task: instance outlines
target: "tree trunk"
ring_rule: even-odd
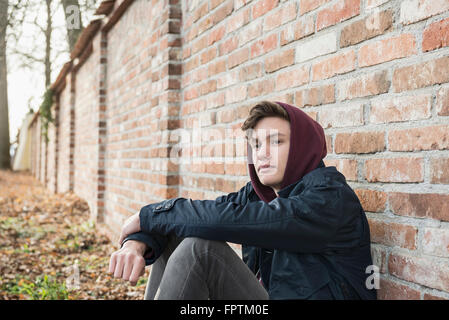
[[[8,0],[0,0],[0,168],[5,169],[11,169],[10,156],[10,145],[8,105],[7,82],[7,72],[6,49],[6,31],[8,23]]]
[[[46,88],[50,87],[51,83],[51,72],[52,67],[50,58],[51,52],[51,43],[52,25],[51,4],[52,0],[46,0],[47,16],[47,24],[45,32],[46,43],[45,56],[45,86]]]
[[[66,20],[67,37],[68,39],[70,53],[72,51],[81,32],[83,28],[82,22],[80,5],[78,0],[62,0],[62,3]]]

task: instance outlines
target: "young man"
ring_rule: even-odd
[[[376,289],[367,288],[367,268],[372,265],[369,228],[364,211],[356,195],[347,183],[344,176],[333,167],[325,167],[322,159],[327,155],[324,128],[298,108],[281,102],[263,101],[252,108],[242,127],[247,136],[248,166],[251,181],[238,191],[212,200],[196,200],[176,198],[145,206],[125,222],[120,239],[122,247],[111,256],[109,272],[134,284],[143,272],[145,265],[153,264],[145,295],[146,299],[299,299],[377,299]],[[242,260],[225,242],[242,243]]]

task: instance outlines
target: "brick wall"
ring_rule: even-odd
[[[38,135],[39,120],[33,121],[33,173],[42,181],[47,174],[49,189],[61,192],[72,190],[87,201],[98,226],[116,240],[122,221],[146,204],[174,197],[209,199],[237,190],[248,181],[245,146],[240,129],[250,107],[260,100],[280,100],[298,106],[321,124],[325,130],[328,147],[325,163],[341,171],[358,195],[367,214],[371,230],[373,258],[380,271],[380,299],[449,299],[449,61],[449,2],[445,0],[307,0],[294,1],[264,0],[193,1],[165,0],[123,0],[98,9],[107,16],[85,30],[72,54],[71,67],[64,68],[53,85],[57,93],[55,107],[58,111],[58,131],[53,129],[48,151]]]
[[[57,191],[62,193],[73,189],[71,182],[73,178],[73,173],[71,167],[71,161],[73,164],[73,147],[71,150],[71,136],[73,131],[71,127],[72,118],[71,114],[72,106],[72,98],[71,77],[70,73],[67,77],[67,82],[65,83],[65,87],[60,94],[58,98],[59,110],[58,120],[59,124],[58,131],[58,150],[57,173],[56,177],[57,181]]]

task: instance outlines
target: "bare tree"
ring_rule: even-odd
[[[0,0],[0,168],[5,169],[11,169],[10,156],[9,116],[8,107],[7,82],[6,44],[6,31],[8,24],[8,0]]]

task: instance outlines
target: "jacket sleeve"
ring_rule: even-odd
[[[327,180],[325,184],[311,186],[299,194],[288,198],[279,197],[268,203],[261,201],[256,201],[243,203],[231,202],[222,202],[211,200],[195,200],[183,198],[177,198],[166,200],[159,204],[151,204],[143,207],[140,212],[141,231],[152,233],[168,234],[173,233],[180,237],[198,237],[211,240],[227,241],[244,245],[297,252],[318,252],[324,250],[329,242],[335,235],[339,226],[340,218],[345,211],[354,209],[349,207],[357,204],[349,195],[344,185],[336,181]]]
[[[153,264],[164,251],[168,242],[167,236],[152,233],[142,232],[142,231],[130,235],[123,240],[121,247],[127,240],[134,240],[142,242],[146,244],[149,249],[144,253],[145,264],[149,265]],[[240,203],[245,197],[246,193],[246,188],[248,187],[248,183],[237,192],[234,192],[224,195],[217,197],[215,201],[218,203],[227,202],[236,202]],[[159,205],[163,202],[153,204],[155,205]]]

